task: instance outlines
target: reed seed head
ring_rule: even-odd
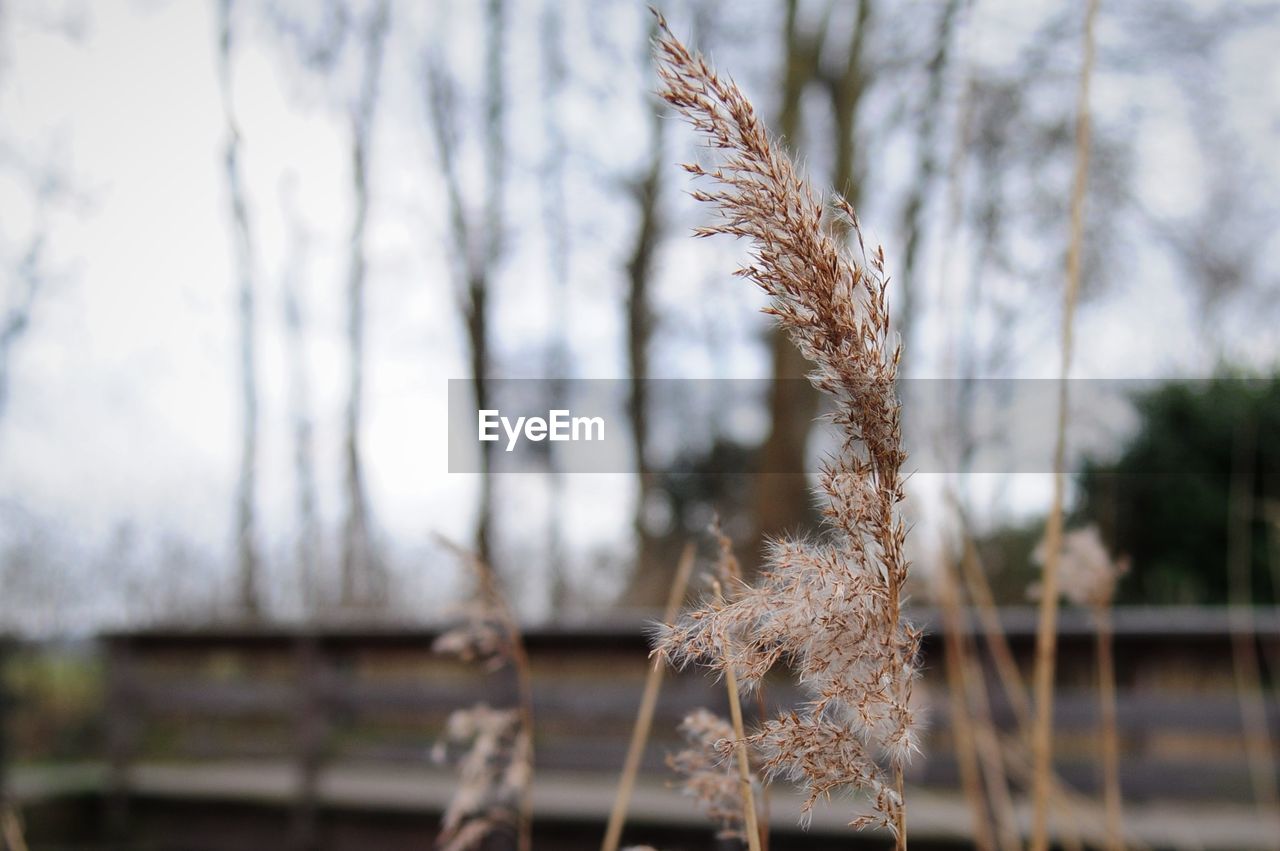
[[[890,327],[886,265],[882,248],[867,251],[856,214],[843,198],[820,201],[784,150],[772,138],[739,88],[678,41],[659,14],[659,35],[655,43],[661,96],[694,127],[706,144],[709,163],[683,166],[699,185],[692,195],[713,207],[714,221],[694,231],[699,236],[729,235],[750,241],[750,262],[737,272],[771,297],[767,309],[813,366],[809,379],[836,402],[833,419],[844,435],[838,452],[824,463],[818,488],[828,531],[819,541],[784,540],[771,543],[759,580],[725,600],[712,599],[660,633],[656,651],[679,665],[697,661],[722,670],[730,664],[745,688],[757,684],[778,661],[788,661],[811,700],[795,712],[766,722],[748,741],[762,756],[765,773],[791,778],[807,787],[806,809],[838,790],[865,790],[876,813],[853,822],[896,827],[902,804],[895,783],[916,745],[910,700],[920,636],[900,615],[908,564],[904,553],[905,527],[898,508],[903,498],[900,406],[895,389],[900,351]]]

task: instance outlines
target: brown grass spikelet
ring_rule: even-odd
[[[733,763],[735,735],[731,722],[701,707],[688,714],[678,727],[688,744],[686,748],[667,756],[667,765],[682,778],[682,788],[685,794],[693,798],[709,818],[720,826],[719,837],[744,839],[745,807],[738,775]]]
[[[441,634],[432,645],[435,652],[455,656],[467,662],[479,662],[492,671],[510,666],[515,676],[519,701],[515,708],[495,709],[483,703],[450,714],[444,735],[432,756],[443,762],[455,750],[460,784],[444,815],[438,846],[445,851],[462,851],[480,846],[491,833],[507,829],[514,830],[519,851],[530,851],[532,844],[533,703],[531,670],[518,621],[489,565],[468,551],[444,539],[438,540],[470,566],[476,585],[473,599],[455,610],[459,625]]]
[[[1058,589],[1062,596],[1073,604],[1095,608],[1110,606],[1119,579],[1128,571],[1128,557],[1113,559],[1108,551],[1096,526],[1090,525],[1065,532],[1061,537]],[[1043,567],[1047,559],[1047,540],[1042,540],[1033,555],[1033,561]],[[1038,599],[1039,586],[1032,586],[1033,595]]]
[[[450,750],[457,750],[458,787],[443,816],[438,846],[445,851],[463,851],[480,846],[490,834],[504,830],[517,831],[521,797],[529,782],[528,740],[517,709],[493,709],[484,703],[470,708],[455,711],[449,716],[443,738],[436,746],[433,756],[439,761],[445,761]]]
[[[833,420],[844,434],[839,451],[823,465],[819,488],[828,533],[820,541],[774,541],[759,579],[725,601],[711,600],[661,633],[657,651],[678,663],[701,662],[723,671],[730,665],[744,686],[756,685],[776,662],[786,659],[812,697],[801,711],[769,721],[749,738],[769,775],[793,778],[808,788],[807,809],[837,790],[859,789],[867,792],[876,813],[854,823],[889,826],[903,840],[902,770],[916,746],[910,699],[920,635],[900,615],[908,564],[904,553],[905,529],[898,507],[903,498],[900,405],[894,390],[900,353],[890,329],[884,251],[866,249],[855,212],[843,198],[819,201],[790,158],[771,138],[742,92],[674,36],[659,14],[660,33],[655,45],[662,97],[704,137],[713,165],[686,164],[683,168],[703,184],[692,196],[713,206],[716,220],[694,231],[698,236],[729,235],[751,241],[751,261],[736,274],[756,283],[772,299],[767,309],[814,366],[809,379],[836,402]],[[832,232],[830,218],[842,221],[860,248],[857,260]]]

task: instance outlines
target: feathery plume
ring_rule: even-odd
[[[856,215],[844,198],[832,198],[835,215],[856,239],[862,260],[855,259],[831,232],[830,215],[788,157],[772,139],[741,91],[683,45],[660,17],[656,49],[661,95],[701,133],[718,163],[708,167],[687,163],[685,170],[708,185],[692,195],[716,208],[717,220],[696,230],[698,236],[725,234],[751,240],[751,262],[737,272],[772,297],[768,309],[814,366],[810,380],[835,400],[834,422],[844,431],[840,451],[824,464],[819,489],[829,533],[820,542],[780,541],[770,545],[766,565],[755,585],[740,588],[728,601],[711,600],[661,633],[657,650],[677,663],[699,662],[736,674],[747,687],[758,684],[774,663],[787,659],[812,697],[802,709],[769,721],[749,738],[769,775],[793,778],[807,786],[806,813],[821,798],[846,788],[866,791],[876,811],[852,823],[886,825],[905,843],[901,777],[906,761],[916,747],[910,702],[920,635],[900,615],[908,564],[903,549],[900,410],[895,390],[899,351],[891,336],[883,249],[867,252]]]
[[[1118,580],[1128,571],[1128,559],[1124,557],[1117,559],[1111,557],[1096,526],[1090,525],[1062,534],[1059,561],[1058,591],[1071,603],[1092,608],[1106,607],[1111,603]],[[1047,540],[1042,540],[1033,554],[1033,560],[1042,567],[1047,559]],[[1030,589],[1033,596],[1038,600],[1041,588],[1037,585]]]
[[[682,785],[685,794],[695,799],[709,818],[720,825],[719,838],[744,839],[745,807],[738,773],[732,762],[736,737],[730,722],[702,707],[688,714],[678,728],[688,743],[688,747],[666,757],[668,766],[683,778]]]
[[[456,610],[461,619],[460,625],[440,635],[433,644],[433,651],[456,656],[466,662],[480,662],[491,672],[510,665],[515,671],[520,705],[509,709],[494,709],[483,703],[450,714],[443,739],[432,754],[438,762],[444,762],[455,745],[462,749],[458,758],[459,786],[444,815],[438,846],[445,851],[466,851],[480,846],[488,835],[504,829],[514,829],[519,851],[531,851],[531,785],[533,766],[533,719],[531,670],[517,619],[489,566],[473,554],[441,538],[441,542],[471,566],[477,585],[474,599]]]
[[[1057,587],[1061,595],[1074,604],[1089,607],[1093,612],[1096,625],[1095,641],[1100,715],[1106,835],[1108,849],[1119,849],[1124,847],[1119,745],[1111,606],[1119,578],[1129,571],[1128,557],[1112,558],[1096,525],[1090,525],[1061,534],[1057,565]],[[1043,567],[1048,567],[1048,535],[1033,552],[1033,559]],[[1033,597],[1041,596],[1044,590],[1038,585],[1030,589]]]
[[[470,708],[453,712],[447,722],[444,737],[436,746],[433,756],[442,763],[453,748],[460,750],[457,764],[459,778],[458,787],[444,814],[438,845],[444,851],[466,851],[480,846],[488,835],[504,830],[517,831],[521,797],[530,780],[530,764],[526,757],[528,741],[517,709],[494,709],[483,703]]]

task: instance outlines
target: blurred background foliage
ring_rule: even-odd
[[[1096,521],[1113,550],[1132,558],[1132,570],[1120,587],[1119,600],[1124,603],[1224,604],[1229,601],[1228,559],[1232,511],[1247,511],[1248,533],[1244,545],[1250,581],[1243,600],[1275,602],[1280,599],[1280,475],[1280,447],[1273,438],[1280,433],[1280,376],[1261,378],[1226,373],[1210,380],[1171,381],[1135,399],[1141,423],[1115,460],[1087,459],[1079,476],[1079,518]]]

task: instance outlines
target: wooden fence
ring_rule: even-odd
[[[278,795],[292,813],[292,843],[299,848],[314,847],[326,798],[323,778],[341,770],[425,766],[450,711],[482,701],[497,706],[515,704],[515,686],[509,672],[489,673],[431,654],[432,628],[347,626],[326,628],[258,627],[142,630],[109,634],[104,639],[108,662],[106,716],[110,828],[117,837],[129,835],[132,798],[156,792],[143,787],[147,767],[168,766],[220,766],[287,766],[293,783]],[[1252,793],[1228,614],[1214,609],[1118,610],[1114,621],[1124,793],[1127,801],[1249,802]],[[537,769],[540,776],[594,777],[596,787],[611,789],[623,756],[648,664],[644,620],[634,617],[601,624],[532,628],[525,635],[534,675]],[[1056,721],[1059,775],[1086,795],[1097,789],[1097,709],[1091,622],[1083,612],[1062,612]],[[951,795],[957,784],[941,655],[933,613],[919,610],[913,617],[927,626],[920,696],[927,723],[923,757],[915,762],[907,781],[914,787]],[[670,675],[663,689],[643,771],[653,779],[664,777],[664,754],[679,747],[674,725],[697,705],[726,712],[724,688],[696,670]],[[1025,677],[1034,643],[1034,612],[1019,609],[1002,612],[1003,629]],[[1265,670],[1280,661],[1280,612],[1256,611],[1252,641]],[[1012,734],[1017,726],[1010,702],[990,667],[985,672],[996,728]],[[1264,762],[1275,772],[1280,707],[1271,679],[1257,697],[1274,746]],[[770,711],[799,698],[785,675],[765,690]],[[210,795],[235,793],[212,782],[204,787]],[[222,785],[247,782],[231,771]],[[601,819],[601,812],[582,812],[582,819]]]

